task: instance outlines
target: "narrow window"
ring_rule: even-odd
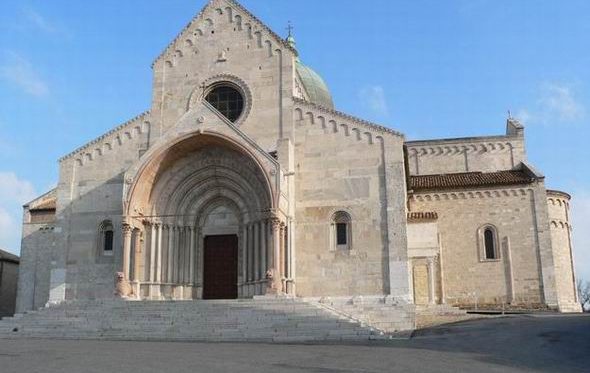
[[[98,244],[98,256],[112,256],[114,247],[114,232],[112,223],[110,220],[106,220],[101,223],[99,227]]]
[[[104,246],[103,250],[106,252],[112,252],[113,250],[113,232],[112,230],[108,230],[104,232]]]
[[[339,211],[334,214],[332,218],[332,233],[334,249],[350,249],[351,243],[351,219],[349,214],[343,211]]]
[[[485,258],[488,259],[497,259],[496,250],[495,236],[494,231],[490,228],[486,228],[484,231],[484,238]]]
[[[345,223],[338,223],[336,224],[337,238],[337,245],[346,245],[347,243],[347,224]]]

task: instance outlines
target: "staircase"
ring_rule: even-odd
[[[413,330],[415,327],[416,314],[414,304],[398,303],[387,297],[379,296],[357,296],[355,297],[326,297],[315,300],[316,304],[320,307],[336,315],[343,317],[347,317],[363,325],[369,326],[384,335]],[[314,302],[310,298],[309,302]]]
[[[347,314],[335,312],[315,302],[307,302],[301,299],[265,298],[263,299],[172,301],[135,301],[113,300],[69,302],[36,311],[20,314],[0,320],[0,338],[48,338],[126,340],[208,341],[310,342],[317,341],[365,340],[383,337],[383,332],[371,327],[366,323]]]

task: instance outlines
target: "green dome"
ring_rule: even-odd
[[[326,84],[319,74],[304,64],[297,60],[296,66],[296,70],[307,93],[311,102],[318,105],[331,109],[334,108],[332,97]]]

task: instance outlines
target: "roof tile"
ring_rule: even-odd
[[[517,170],[511,170],[507,171],[501,171],[484,173],[482,172],[472,172],[445,174],[423,175],[410,176],[410,189],[415,191],[444,189],[455,189],[475,187],[500,186],[507,185],[515,185],[530,184],[537,179],[523,171]]]

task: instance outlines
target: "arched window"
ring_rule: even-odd
[[[101,223],[99,231],[99,242],[98,246],[100,255],[109,256],[113,256],[113,250],[114,234],[112,222],[108,220],[106,220]]]
[[[350,215],[346,212],[342,211],[338,211],[333,215],[331,227],[332,227],[332,232],[333,248],[338,250],[347,249],[351,249],[351,219]]]
[[[497,233],[496,228],[490,225],[486,225],[480,229],[479,235],[480,241],[480,255],[483,260],[496,260],[500,258],[497,237]]]
[[[214,86],[206,95],[205,100],[209,103],[223,115],[232,122],[236,122],[242,113],[244,106],[244,99],[242,93],[232,85],[225,83],[221,83]]]

